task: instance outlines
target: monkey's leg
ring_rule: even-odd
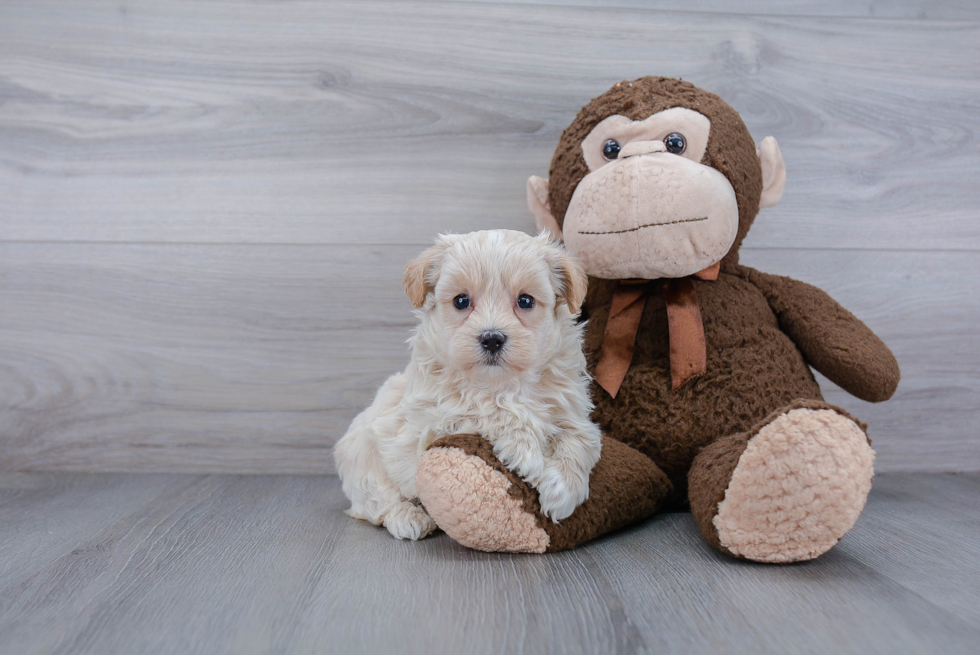
[[[620,442],[603,436],[602,455],[590,477],[590,496],[568,517],[556,525],[541,514],[536,490],[504,467],[493,454],[490,444],[476,435],[455,435],[435,441],[421,457],[416,478],[416,488],[423,506],[439,527],[456,541],[469,548],[493,552],[549,552],[569,549],[608,532],[654,514],[672,486],[664,473],[646,456]]]
[[[695,459],[688,475],[691,509],[706,539],[721,551],[741,558],[763,562],[790,562],[814,559],[828,550],[854,525],[864,506],[872,484],[874,455],[862,424],[841,409],[820,401],[797,401],[768,417],[748,432],[724,437],[704,448]]]

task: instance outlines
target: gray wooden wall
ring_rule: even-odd
[[[773,134],[780,142],[790,175],[783,203],[762,213],[743,250],[743,262],[822,286],[876,330],[893,349],[904,371],[895,399],[872,407],[823,382],[828,397],[870,422],[880,470],[980,470],[980,147],[980,6],[975,2],[800,0],[783,3],[676,0],[655,11],[636,0],[493,4],[477,2],[5,1],[0,4],[0,469],[331,472],[330,446],[387,375],[404,366],[411,313],[400,287],[402,265],[440,232],[503,227],[531,230],[523,189],[529,174],[545,175],[558,135],[581,105],[619,80],[655,73],[683,77],[723,96],[740,112],[757,140]]]

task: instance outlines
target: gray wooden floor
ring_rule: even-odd
[[[135,474],[0,473],[0,653],[182,653],[660,653],[976,653],[980,645],[980,474],[888,474],[877,477],[868,506],[858,524],[833,551],[813,563],[785,566],[750,565],[718,555],[701,539],[690,514],[669,514],[567,553],[525,557],[465,551],[442,534],[417,543],[395,541],[386,532],[343,515],[344,501],[335,477]]]

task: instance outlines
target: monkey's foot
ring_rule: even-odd
[[[749,560],[778,563],[810,560],[830,550],[855,523],[865,504],[872,483],[874,454],[863,428],[842,410],[821,402],[798,402],[772,415],[751,432],[724,438],[705,448],[697,457],[689,474],[689,488],[692,510],[703,532],[710,542],[724,552]]]
[[[569,549],[605,533],[653,514],[671,487],[666,477],[649,458],[619,442],[603,437],[602,455],[590,478],[590,497],[567,518],[556,525],[541,514],[537,491],[503,466],[495,456],[489,443],[476,435],[456,435],[435,441],[421,457],[416,478],[417,493],[427,512],[441,529],[462,545],[482,551],[540,553]]]

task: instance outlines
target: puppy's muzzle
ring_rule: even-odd
[[[491,364],[496,364],[500,358],[500,354],[503,349],[507,339],[505,334],[497,330],[488,330],[481,333],[479,338],[479,342],[487,362]]]

